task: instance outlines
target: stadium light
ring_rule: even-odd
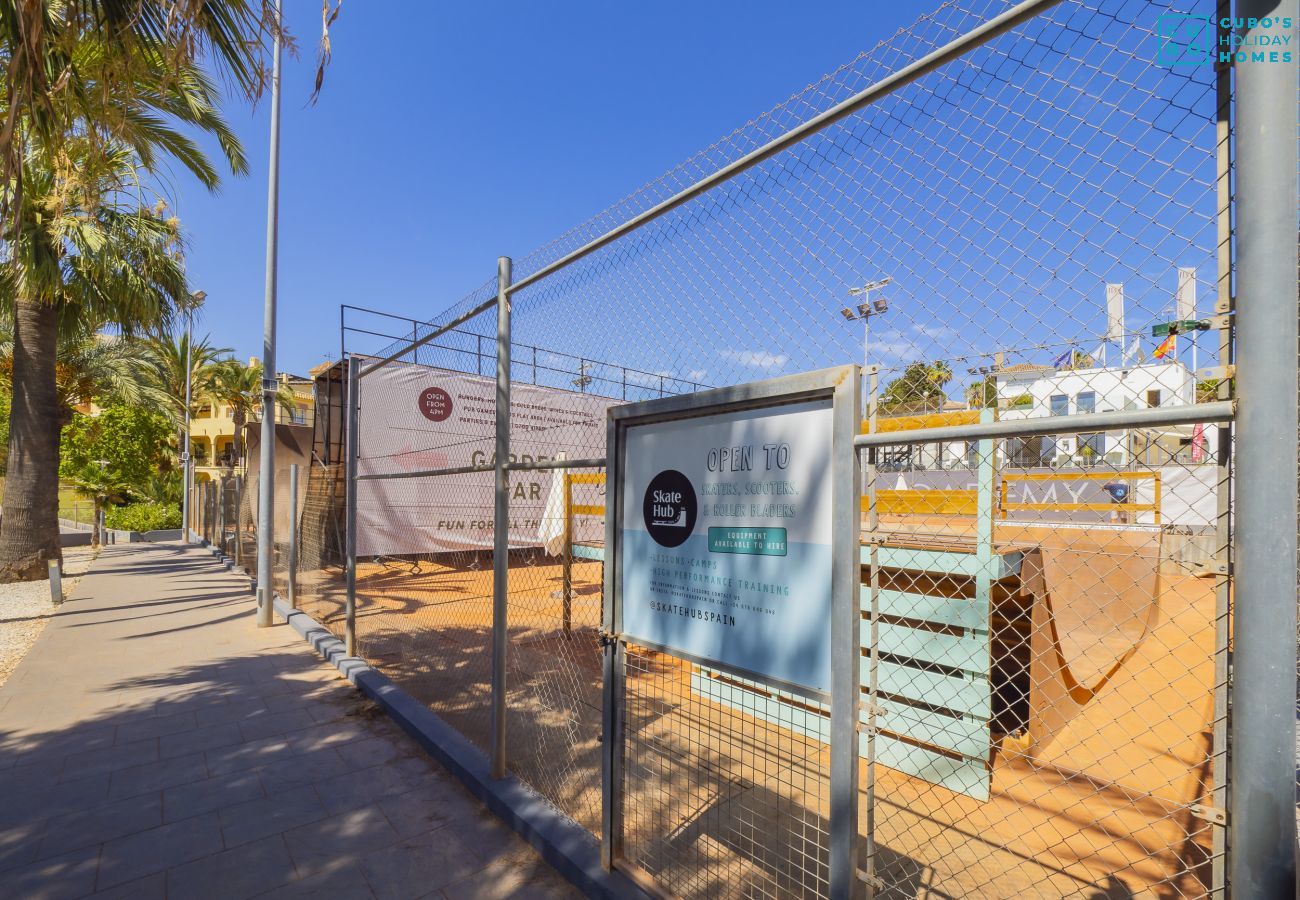
[[[869,334],[869,321],[872,316],[882,314],[889,309],[885,298],[879,297],[872,301],[870,294],[892,283],[892,277],[887,276],[882,278],[848,290],[848,296],[864,296],[864,302],[857,305],[856,311],[846,307],[840,311],[848,322],[862,321],[864,326],[863,351],[864,366],[870,366],[868,352]]]

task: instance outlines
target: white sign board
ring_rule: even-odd
[[[1176,315],[1177,320],[1188,320],[1196,318],[1197,297],[1196,267],[1179,267],[1177,270]]]
[[[628,426],[623,440],[619,532],[621,568],[622,631],[632,640],[676,650],[750,672],[823,691],[830,689],[830,627],[832,607],[832,402],[828,399]]]
[[[413,364],[392,363],[362,378],[358,434],[358,475],[363,476],[493,464],[495,460],[495,379]],[[493,472],[445,476],[358,480],[357,551],[360,556],[421,554],[493,547],[494,502]],[[511,459],[524,462],[604,456],[606,408],[617,401],[593,395],[516,383],[511,386]],[[562,471],[510,472],[510,547],[539,546],[546,501]],[[600,519],[576,518],[575,541],[603,539]]]
[[[1116,343],[1122,348],[1125,343],[1124,302],[1124,285],[1120,284],[1106,284],[1106,298],[1107,324],[1106,339]]]

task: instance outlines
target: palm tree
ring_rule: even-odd
[[[147,349],[119,336],[101,334],[90,327],[76,332],[66,331],[60,333],[57,344],[56,387],[59,405],[58,421],[62,427],[70,421],[75,407],[82,403],[95,402],[103,405],[108,401],[157,406],[164,400],[152,382],[152,364]],[[12,389],[13,345],[12,330],[0,326],[0,390],[7,400],[4,415],[6,428],[8,423],[7,401]],[[7,461],[8,443],[6,439],[0,449],[0,471]]]
[[[947,362],[941,360],[930,362],[916,362],[908,365],[900,376],[886,384],[879,405],[886,414],[903,414],[942,410],[944,404],[948,399],[943,387],[953,378],[952,369]]]
[[[978,381],[971,382],[966,389],[965,399],[969,408],[976,409],[993,408],[997,406],[997,385],[995,376],[989,375]]]
[[[259,94],[265,79],[264,57],[274,27],[269,0],[64,0],[58,1],[0,0],[0,68],[4,72],[3,113],[0,141],[3,182],[21,185],[27,150],[37,143],[56,155],[87,125],[105,125],[110,133],[140,105],[156,105],[146,96],[155,85],[156,67],[176,73],[206,67],[250,96]],[[15,196],[5,197],[11,211],[17,205]]]
[[[194,343],[186,331],[176,333],[166,332],[152,334],[146,341],[153,364],[152,382],[167,398],[168,414],[180,424],[184,421],[187,372],[192,389],[191,403],[207,392],[207,387],[222,357],[232,352],[231,348],[214,348],[207,335]]]
[[[146,344],[153,363],[151,381],[166,398],[164,406],[168,416],[175,422],[178,447],[183,446],[186,427],[186,387],[188,374],[192,407],[197,399],[206,394],[219,359],[224,354],[232,352],[230,348],[217,348],[212,346],[207,335],[194,344],[188,330],[156,332],[148,337]],[[192,417],[195,410],[191,408],[189,412]]]
[[[169,398],[154,382],[156,366],[149,347],[136,340],[119,335],[106,334],[84,325],[76,331],[66,330],[59,334],[57,343],[56,388],[60,408],[59,417],[60,428],[69,422],[76,406],[94,401],[103,405],[109,399],[129,405],[164,406]],[[8,388],[12,380],[14,343],[12,333],[0,328],[0,384]]]
[[[193,302],[185,279],[179,224],[156,193],[148,193],[149,178],[166,158],[177,161],[211,189],[219,183],[215,168],[193,141],[178,129],[187,126],[214,136],[233,172],[247,168],[238,142],[215,110],[216,88],[204,74],[194,69],[168,69],[158,54],[133,62],[139,79],[135,93],[119,99],[102,95],[103,120],[85,120],[54,147],[28,136],[20,177],[10,181],[4,197],[13,205],[4,231],[5,253],[0,260],[0,305],[13,313],[13,390],[8,467],[0,530],[0,581],[42,578],[48,559],[60,556],[56,511],[59,428],[56,357],[58,331],[85,320],[110,323],[126,333],[165,326]],[[101,49],[89,41],[74,54],[87,78],[114,68]],[[87,83],[107,85],[108,77]]]
[[[267,81],[271,39],[277,32],[274,0],[0,0],[0,66],[5,83],[0,95],[0,183],[21,182],[26,149],[35,141],[55,154],[87,123],[104,124],[109,132],[119,134],[133,107],[154,105],[150,85],[154,66],[171,73],[210,71],[252,100],[259,97]],[[342,0],[324,1],[313,101],[319,93],[330,54],[329,28],[337,18]],[[290,36],[281,30],[282,43],[292,51],[294,44]],[[3,199],[9,209],[16,205],[11,195]],[[95,57],[93,65],[85,58],[89,49]]]
[[[224,404],[230,408],[235,431],[233,447],[236,465],[244,465],[244,429],[250,417],[261,410],[263,367],[258,361],[245,366],[234,358],[224,360],[215,365],[206,392],[213,402]],[[281,382],[277,387],[277,401],[281,408],[292,413],[296,404],[293,392]]]

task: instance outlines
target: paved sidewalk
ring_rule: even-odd
[[[204,550],[171,544],[108,547],[0,692],[0,897],[242,898],[254,896],[380,898],[574,897],[571,886],[481,806],[285,625],[258,630],[246,579],[227,572]]]

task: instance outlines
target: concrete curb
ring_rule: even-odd
[[[490,779],[488,758],[452,727],[360,658],[347,656],[343,642],[305,613],[291,608],[278,597],[274,602],[275,612],[297,631],[319,654],[376,703],[431,756],[456,776],[475,797],[531,845],[541,856],[586,895],[595,898],[646,898],[650,897],[618,871],[608,872],[601,867],[599,842],[587,830],[560,813],[511,774],[500,780]]]

